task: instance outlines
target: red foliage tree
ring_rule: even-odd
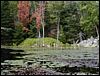
[[[39,5],[36,9],[36,11],[32,13],[32,16],[30,16],[30,6],[31,6],[29,1],[19,1],[18,4],[18,18],[23,25],[23,30],[25,31],[29,31],[27,27],[28,23],[31,22],[34,17],[36,18],[36,27],[39,32],[41,25],[41,17],[42,19],[41,15],[42,17],[42,12],[40,12],[44,10],[43,9],[44,5],[40,3],[39,4]]]
[[[29,1],[19,1],[18,4],[18,17],[19,21],[23,24],[23,30],[28,31],[27,26],[27,25],[29,22],[29,15],[30,9],[30,5]]]

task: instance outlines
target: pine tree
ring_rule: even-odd
[[[12,17],[10,13],[9,2],[10,1],[1,1],[1,43],[6,44],[12,43],[11,42],[11,40],[13,36],[12,32],[13,34],[12,29],[13,27],[14,29]]]

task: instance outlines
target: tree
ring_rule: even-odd
[[[41,20],[41,8],[42,10],[41,6],[42,7],[40,3],[37,8],[36,7],[35,11],[32,12],[31,10],[32,13],[30,17],[30,6],[31,6],[29,1],[19,1],[18,6],[18,17],[20,21],[23,25],[24,28],[23,29],[27,31],[28,31],[27,27],[30,22],[31,22],[33,18],[36,18],[36,27],[38,32],[40,30]]]
[[[79,24],[80,20],[80,13],[78,8],[78,4],[75,2],[68,2],[64,8],[60,15],[61,17],[60,16],[61,20],[60,24],[62,25],[62,29],[63,33],[60,37],[61,37],[65,38],[62,40],[66,41],[63,43],[67,43],[65,42],[69,43],[73,43],[73,41],[77,41],[79,38],[78,33],[82,30],[80,26],[80,22]],[[62,36],[63,35],[65,36]]]
[[[45,18],[46,25],[45,29],[46,28],[45,32],[46,30],[46,36],[51,36],[49,37],[57,38],[57,29],[58,21],[59,19],[57,18],[61,16],[57,13],[60,12],[63,8],[63,2],[61,1],[47,1],[46,6],[46,13],[45,11],[46,20]]]
[[[9,8],[10,4],[9,1],[1,1],[1,27],[5,28],[8,30],[2,29],[1,32],[1,40],[2,42],[1,43],[6,45],[10,44],[11,46],[13,36],[14,22],[13,17],[10,10],[10,6]],[[10,29],[10,30],[9,31],[9,29]]]
[[[97,1],[86,1],[88,2],[82,1],[46,1],[46,4],[45,1],[1,1],[1,35],[2,43],[9,43],[14,40],[16,44],[18,44],[25,39],[29,37],[29,38],[31,37],[32,38],[37,37],[37,33],[38,33],[38,37],[42,36],[43,38],[46,37],[51,37],[56,38],[64,43],[73,43],[74,40],[76,42],[78,39],[79,41],[79,33],[81,32],[85,34],[85,38],[90,38],[88,37],[92,36],[96,37],[98,35],[99,37],[99,2]],[[10,42],[6,42],[7,39]],[[40,32],[44,32],[40,34]],[[23,29],[24,31],[20,30]]]
[[[23,31],[24,29],[27,33],[29,30],[27,28],[30,18],[29,20],[30,15],[29,17],[30,13],[30,5],[29,1],[19,1],[18,4],[18,18],[23,25]]]
[[[96,37],[96,32],[98,37],[98,35],[99,35],[97,27],[98,29],[99,25],[99,3],[95,1],[86,1],[88,2],[81,1],[80,4],[80,10],[81,14],[80,23],[82,28],[87,36],[88,37],[92,36]]]

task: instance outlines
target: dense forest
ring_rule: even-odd
[[[80,32],[84,34],[83,39],[83,40],[91,37],[92,35],[95,39],[95,37],[99,36],[99,2],[97,1],[46,1],[45,4],[44,9],[44,14],[42,20],[44,27],[43,25],[43,29],[41,24],[40,26],[39,24],[40,37],[51,37],[56,39],[58,36],[58,40],[59,40],[65,44],[65,43],[69,43],[71,44],[74,42],[72,41],[77,42],[77,40],[80,40],[79,35]],[[38,38],[38,34],[36,24],[37,26],[36,18],[31,18],[33,19],[29,22],[26,22],[28,21],[28,17],[26,21],[24,20],[24,22],[26,25],[22,24],[23,22],[21,19],[17,18],[19,17],[21,18],[21,12],[20,14],[19,9],[21,9],[21,6],[17,6],[19,5],[19,2],[17,1],[1,1],[1,44],[4,45],[11,45],[15,44],[17,45],[21,43],[21,42],[27,38]],[[24,13],[29,14],[30,19],[33,13],[39,5],[39,1],[27,1],[30,7],[26,6],[28,8],[22,8],[24,12]],[[23,28],[23,26],[27,26],[28,31],[24,31]],[[44,33],[41,32],[45,31],[44,32]],[[22,18],[23,19],[23,16]],[[60,31],[57,31],[58,30]]]

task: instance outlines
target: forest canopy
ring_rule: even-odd
[[[99,36],[99,1],[47,1],[45,2],[45,6],[42,7],[46,8],[44,10],[44,14],[42,19],[44,26],[44,36],[43,33],[43,29],[41,24],[39,25],[39,19],[37,18],[41,17],[38,15],[41,13],[37,13],[38,11],[34,14],[37,14],[35,18],[31,18],[33,19],[29,22],[28,21],[36,10],[39,6],[39,1],[26,1],[29,2],[29,7],[30,8],[22,8],[24,12],[27,16],[26,15],[25,19],[24,19],[24,15],[22,18],[23,20],[23,21],[22,22],[18,17],[20,17],[21,19],[22,14],[18,11],[20,10],[22,5],[18,7],[19,2],[17,1],[1,1],[1,44],[4,45],[11,45],[15,44],[17,45],[21,43],[21,42],[27,38],[37,38],[38,36],[37,28],[41,29],[40,30],[40,37],[48,37],[55,38],[55,40],[58,36],[57,35],[58,24],[59,26],[59,38],[58,38],[61,42],[66,43],[73,43],[74,40],[76,42],[78,39],[79,41],[79,34],[80,32],[84,33],[84,35],[83,39],[86,39],[91,37],[91,36],[95,37]],[[28,32],[23,31],[23,26],[27,26]],[[38,24],[40,27],[37,27]],[[38,19],[38,23],[37,21],[36,19]],[[24,6],[27,7],[28,7],[28,6]],[[24,25],[23,22],[24,21]],[[26,22],[25,20],[26,19]]]

